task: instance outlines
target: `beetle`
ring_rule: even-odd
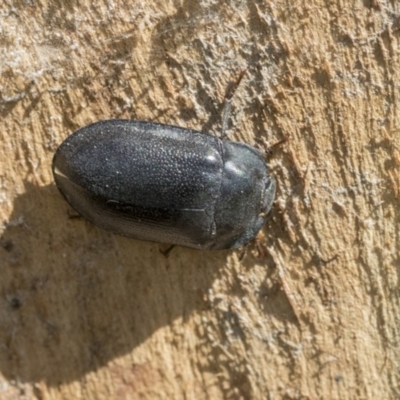
[[[118,119],[101,121],[82,128],[67,138],[56,151],[53,160],[53,172],[56,184],[63,195],[73,208],[88,220],[98,226],[114,233],[139,239],[207,250],[216,249],[231,249],[244,246],[254,238],[264,224],[275,197],[276,182],[269,174],[264,152],[244,143],[225,140],[190,129],[150,122]],[[227,113],[224,113],[223,132],[226,125]],[[229,110],[230,98],[228,98],[225,110]]]

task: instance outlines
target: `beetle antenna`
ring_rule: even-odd
[[[224,104],[224,108],[222,120],[222,128],[220,138],[225,140],[226,136],[226,130],[230,112],[231,108],[231,102],[234,95],[243,78],[247,71],[247,68],[246,68],[242,70],[241,71],[238,78],[235,83],[234,83],[229,87],[225,96]]]
[[[265,142],[264,145],[264,152],[266,157],[267,157],[271,154],[274,149],[286,143],[290,140],[290,136],[286,135],[282,139],[273,144],[269,146],[265,145]]]

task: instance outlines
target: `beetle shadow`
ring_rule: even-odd
[[[99,229],[83,219],[68,213],[68,206],[53,184],[41,188],[27,182],[25,193],[16,198],[12,214],[0,239],[0,267],[2,271],[0,305],[0,371],[7,379],[28,382],[44,381],[51,386],[80,379],[87,373],[98,369],[117,357],[127,354],[161,328],[180,318],[184,321],[189,318],[193,311],[208,307],[204,298],[226,262],[229,251],[202,252],[177,246],[166,257],[160,252],[169,246],[120,237]]]

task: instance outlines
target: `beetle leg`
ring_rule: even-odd
[[[169,254],[174,247],[176,247],[176,245],[173,245],[169,246],[166,250],[162,251],[164,250],[159,250],[161,254],[162,253],[165,257],[168,257]]]
[[[243,260],[247,253],[248,245],[244,246],[238,249],[238,260],[241,261]]]
[[[226,93],[224,103],[224,109],[222,119],[222,127],[221,132],[220,139],[224,140],[226,137],[226,130],[230,112],[231,108],[231,102],[234,95],[243,78],[247,71],[247,68],[241,71],[238,78],[235,83],[231,84]]]

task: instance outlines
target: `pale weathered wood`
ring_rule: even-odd
[[[0,399],[222,399],[394,399],[400,397],[399,288],[400,273],[399,203],[400,139],[399,99],[400,71],[400,3],[396,0],[225,1],[15,0],[3,0],[0,6],[0,215],[1,219],[0,276]],[[169,123],[218,133],[223,96],[230,81],[247,65],[249,72],[236,93],[228,134],[235,140],[272,143],[289,134],[291,141],[274,152],[269,163],[279,186],[278,197],[265,230],[241,262],[236,251],[203,252],[177,247],[166,258],[159,252],[167,246],[116,237],[80,219],[68,218],[71,211],[54,186],[50,166],[53,152],[65,137],[83,125],[105,118],[133,118]]]

